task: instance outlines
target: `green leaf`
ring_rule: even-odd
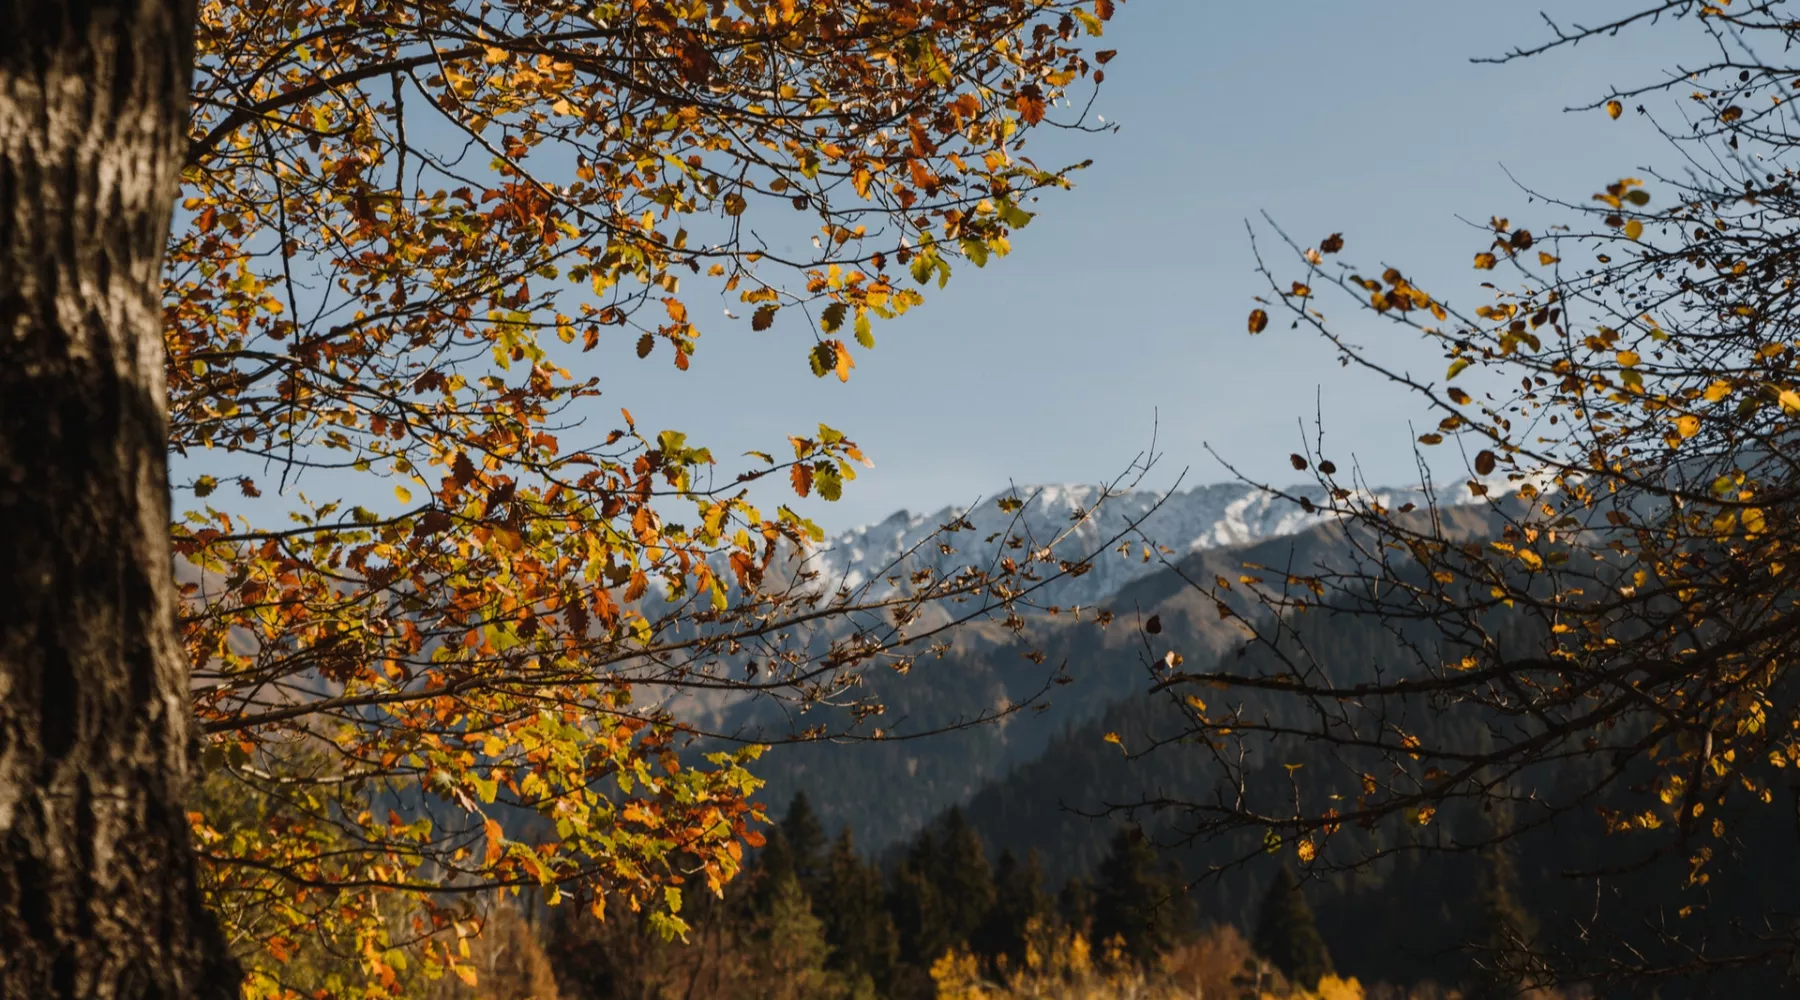
[[[928,283],[934,270],[933,260],[922,253],[914,257],[910,267],[911,273],[915,281],[922,285]]]
[[[979,268],[984,267],[988,260],[989,254],[988,248],[982,240],[975,238],[965,238],[960,241],[965,256]]]

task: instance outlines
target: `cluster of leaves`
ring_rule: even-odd
[[[924,636],[905,630],[925,604],[965,600],[973,618],[1018,596],[981,571],[836,591],[785,561],[822,534],[792,509],[760,510],[748,485],[767,476],[834,500],[865,457],[847,436],[828,427],[790,438],[792,458],[756,453],[743,472],[714,477],[715,456],[677,431],[644,432],[624,407],[616,430],[593,430],[602,379],[578,374],[582,354],[618,337],[689,367],[701,332],[683,277],[742,303],[755,330],[804,316],[813,371],[849,378],[853,340],[872,348],[872,320],[906,312],[962,258],[981,266],[1030,220],[1033,192],[1068,186],[1067,169],[1040,169],[1020,151],[1033,126],[1087,127],[1054,111],[1073,85],[1100,82],[1109,52],[1083,53],[1113,12],[1113,0],[905,0],[873,6],[844,0],[520,0],[476,5],[449,0],[202,0],[189,156],[164,290],[171,447],[193,505],[172,526],[184,582],[180,621],[208,767],[257,802],[250,824],[194,813],[208,893],[251,971],[251,995],[286,996],[281,967],[301,937],[329,940],[357,963],[373,995],[396,991],[409,953],[435,975],[457,971],[458,893],[524,884],[652,909],[677,934],[682,886],[718,891],[756,840],[749,748],[683,754],[696,733],[669,706],[683,690],[846,704],[851,727],[880,709],[851,695],[857,669],[875,661],[902,667]],[[782,253],[784,217],[811,253]]]
[[[1657,124],[1682,158],[1683,173],[1620,179],[1584,202],[1544,199],[1549,224],[1533,231],[1496,217],[1474,259],[1488,300],[1470,311],[1419,288],[1395,267],[1375,277],[1338,260],[1342,236],[1308,248],[1279,234],[1305,273],[1289,281],[1265,266],[1272,293],[1249,321],[1253,334],[1268,328],[1270,309],[1317,335],[1348,364],[1373,372],[1432,409],[1439,425],[1419,437],[1421,469],[1457,473],[1427,509],[1385,507],[1325,456],[1324,437],[1292,461],[1332,494],[1346,545],[1316,566],[1195,583],[1265,656],[1201,671],[1146,656],[1188,720],[1188,739],[1215,755],[1227,776],[1215,800],[1188,803],[1200,828],[1263,828],[1270,850],[1293,851],[1302,864],[1356,864],[1394,842],[1338,857],[1327,850],[1348,824],[1430,826],[1440,806],[1457,799],[1501,804],[1494,829],[1442,845],[1469,850],[1581,813],[1619,834],[1613,865],[1580,873],[1604,889],[1608,875],[1663,863],[1688,890],[1653,954],[1620,943],[1617,928],[1591,927],[1582,953],[1554,955],[1560,975],[1621,981],[1747,967],[1788,968],[1800,944],[1789,921],[1698,923],[1718,865],[1768,863],[1739,856],[1730,814],[1770,803],[1800,762],[1800,692],[1791,668],[1800,652],[1800,588],[1791,569],[1800,543],[1800,383],[1795,242],[1800,224],[1789,102],[1800,68],[1777,58],[1800,21],[1789,3],[1663,3],[1597,28],[1567,31],[1511,60],[1655,25],[1692,26],[1716,58],[1591,105],[1601,128],[1643,94],[1690,87],[1693,109],[1679,126]],[[1441,378],[1387,367],[1340,333],[1314,291],[1341,292],[1352,307],[1388,319],[1443,351]],[[1314,647],[1299,619],[1348,614],[1381,621],[1404,653],[1398,662],[1341,664]],[[1334,773],[1290,770],[1258,795],[1239,754],[1275,752],[1288,739],[1336,747]],[[1413,720],[1429,712],[1466,720],[1425,740]]]

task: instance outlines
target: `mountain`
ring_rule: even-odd
[[[1247,563],[1305,571],[1338,560],[1346,550],[1342,525],[1234,487],[1206,487],[1174,495],[1128,494],[1090,530],[1102,544],[1132,519],[1126,510],[1153,511],[1144,531],[1158,542],[1187,553],[1170,559],[1174,570],[1157,561],[1106,559],[1116,566],[1069,581],[1073,589],[1102,574],[1119,585],[1095,598],[1079,620],[1070,614],[1032,616],[1017,636],[983,622],[955,634],[945,656],[920,658],[904,677],[874,669],[863,680],[887,708],[881,723],[891,738],[871,742],[777,746],[763,761],[759,773],[769,781],[761,798],[777,810],[794,792],[805,789],[828,826],[850,825],[865,848],[877,850],[905,838],[948,805],[968,801],[982,786],[1039,757],[1057,736],[1094,719],[1110,705],[1143,691],[1150,683],[1138,622],[1154,615],[1162,621],[1157,650],[1175,649],[1196,667],[1242,644],[1238,623],[1220,618],[1213,597],[1194,590],[1186,581],[1238,577]],[[890,562],[905,531],[928,536],[931,519],[895,517],[888,529],[871,528],[839,537],[842,566],[877,564],[874,544],[850,547],[841,540],[879,538]],[[1031,493],[1026,528],[1054,525],[1098,494],[1046,488]],[[1444,528],[1453,534],[1486,532],[1488,508],[1467,505],[1439,512]],[[992,722],[913,740],[903,738],[963,722],[979,711],[1024,704],[1031,707]],[[997,506],[968,517],[1000,528]],[[1403,504],[1417,494],[1384,490],[1383,504]],[[1214,541],[1260,532],[1250,544],[1218,546]],[[1155,535],[1156,527],[1185,529],[1185,536]]]
[[[1065,606],[1097,604],[1132,582],[1161,570],[1158,560],[1142,558],[1145,540],[1172,550],[1176,558],[1194,552],[1246,545],[1299,532],[1323,524],[1328,516],[1244,483],[1220,483],[1174,492],[1134,490],[1112,494],[1102,486],[1052,485],[1008,489],[972,506],[947,506],[925,516],[900,510],[879,523],[857,527],[829,538],[808,556],[808,568],[818,572],[821,586],[855,588],[895,573],[928,567],[950,573],[985,553],[986,540],[997,533],[1022,536],[1033,550],[1056,542],[1056,553],[1064,559],[1093,556],[1093,570],[1046,586],[1035,603]],[[1387,507],[1426,502],[1420,489],[1381,489],[1368,495]],[[1323,507],[1326,493],[1316,485],[1290,487],[1286,492]],[[1024,506],[1009,514],[998,501],[1016,497]],[[1126,552],[1113,551],[1122,542],[1130,545]],[[953,551],[944,552],[936,542],[948,543]]]

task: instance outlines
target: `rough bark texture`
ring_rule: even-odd
[[[236,977],[213,921],[200,904],[183,806],[191,728],[186,665],[174,635],[159,271],[180,169],[192,53],[193,0],[0,0],[0,437],[0,998],[209,998],[235,995]]]

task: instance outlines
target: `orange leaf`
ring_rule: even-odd
[[[484,821],[484,829],[486,838],[485,861],[488,865],[494,864],[503,854],[504,849],[503,832],[500,824],[496,819],[489,818]]]

